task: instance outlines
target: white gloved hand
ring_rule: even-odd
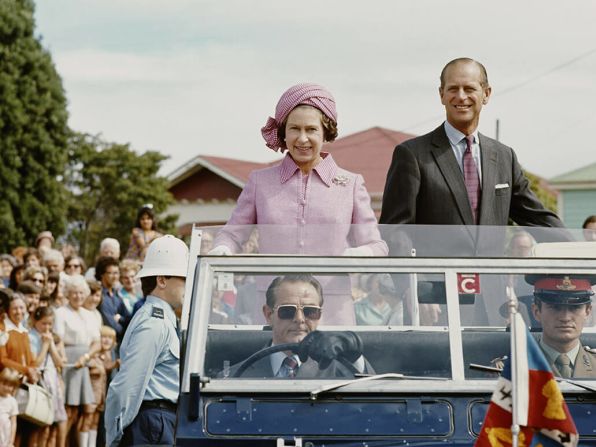
[[[228,247],[224,245],[219,245],[210,250],[207,254],[209,255],[218,256],[228,256],[232,255],[232,252],[229,247]]]
[[[367,246],[360,246],[358,247],[348,248],[343,251],[342,256],[346,256],[367,257],[374,256],[373,252],[371,248]]]

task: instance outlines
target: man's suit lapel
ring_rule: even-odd
[[[271,364],[270,355],[254,363],[252,366],[248,368],[244,376],[245,377],[273,377],[274,373],[272,369]]]
[[[481,156],[482,171],[482,188],[479,219],[479,224],[489,225],[495,221],[494,214],[494,210],[495,186],[497,181],[498,167],[498,153],[492,141],[479,133],[479,140]]]
[[[442,125],[433,132],[432,139],[433,146],[432,153],[439,168],[451,192],[464,225],[475,225],[461,170],[458,165],[455,155]]]

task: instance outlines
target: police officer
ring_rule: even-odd
[[[139,273],[146,302],[129,324],[120,348],[121,368],[109,386],[105,414],[107,446],[154,445],[173,445],[177,402],[179,393],[179,368],[180,346],[175,310],[181,307],[184,295],[188,256],[188,247],[181,241],[170,234],[154,240],[148,248],[143,267]]]
[[[526,275],[526,281],[534,286],[534,301],[532,305],[532,312],[535,318],[542,326],[542,333],[540,341],[540,345],[556,376],[567,378],[596,378],[596,351],[581,344],[580,337],[584,326],[592,312],[591,298],[594,293],[591,286],[596,283],[596,277],[591,275]]]

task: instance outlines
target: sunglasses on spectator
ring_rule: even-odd
[[[309,305],[301,306],[303,305],[285,304],[283,305],[275,306],[274,308],[277,312],[278,318],[284,320],[293,320],[295,317],[298,309],[302,310],[305,319],[312,320],[318,320],[321,318],[322,308],[319,306]]]

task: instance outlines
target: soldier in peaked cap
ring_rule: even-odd
[[[531,307],[535,319],[542,324],[542,334],[540,342],[540,346],[550,363],[555,375],[566,378],[596,378],[596,350],[581,344],[580,337],[584,326],[592,311],[591,299],[594,294],[592,287],[596,282],[596,275],[526,275],[526,281],[534,286],[534,302]]]

